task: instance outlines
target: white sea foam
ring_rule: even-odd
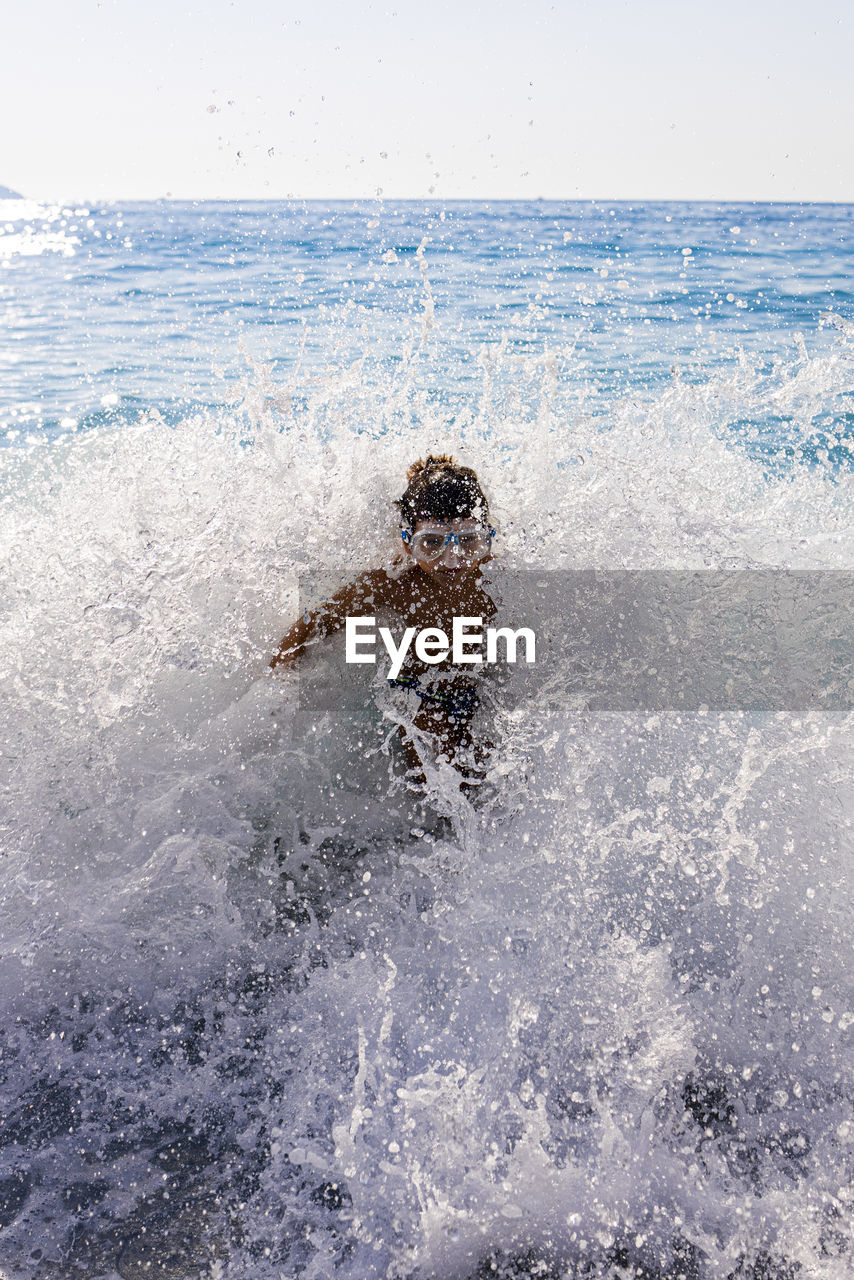
[[[845,944],[851,932],[842,861],[850,854],[852,723],[841,716],[591,712],[569,687],[551,688],[500,723],[488,794],[475,805],[437,768],[427,809],[390,775],[389,726],[376,707],[347,703],[313,724],[296,710],[294,685],[266,673],[266,660],[296,607],[296,574],[317,567],[345,577],[392,554],[397,539],[392,499],[412,458],[439,447],[477,468],[488,490],[505,565],[547,568],[851,568],[851,483],[821,463],[775,480],[722,437],[722,424],[773,394],[818,412],[845,391],[850,363],[843,347],[816,370],[797,363],[763,383],[747,369],[619,405],[611,427],[568,407],[553,363],[520,365],[491,350],[482,405],[450,422],[414,391],[411,368],[380,389],[330,373],[296,409],[246,385],[244,415],[196,416],[171,426],[152,413],[120,431],[103,429],[4,456],[2,683],[8,712],[4,737],[3,1185],[14,1212],[0,1257],[46,1267],[71,1256],[86,1274],[134,1274],[145,1265],[238,1278],[414,1276],[461,1280],[517,1260],[520,1274],[605,1274],[787,1276],[842,1280],[851,1210]],[[321,659],[302,680],[335,679]],[[78,1201],[87,1230],[68,1235]]]

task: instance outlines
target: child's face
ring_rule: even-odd
[[[410,543],[406,549],[423,572],[436,582],[446,586],[452,586],[469,578],[490,554],[490,539],[482,523],[472,517],[445,521],[430,519],[417,520]]]

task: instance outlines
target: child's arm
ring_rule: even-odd
[[[363,578],[345,587],[318,609],[305,615],[293,624],[284,637],[278,651],[268,664],[271,669],[294,663],[308,647],[342,629],[345,625],[347,616],[363,613],[372,596],[369,578]]]

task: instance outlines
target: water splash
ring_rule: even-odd
[[[748,368],[617,404],[610,428],[579,406],[562,358],[484,351],[482,397],[451,416],[424,392],[418,342],[392,373],[365,376],[366,364],[310,372],[283,388],[258,367],[241,388],[241,408],[169,422],[153,411],[119,430],[104,427],[4,454],[2,674],[9,715],[4,742],[3,1168],[5,1265],[48,1275],[216,1274],[235,1277],[571,1275],[842,1277],[850,1263],[850,1112],[843,942],[850,927],[843,875],[852,819],[850,719],[710,713],[645,717],[592,712],[566,688],[505,717],[485,799],[473,805],[438,772],[427,802],[400,783],[380,709],[347,707],[306,735],[290,687],[265,674],[265,662],[296,604],[296,574],[317,567],[347,577],[395,548],[394,498],[411,459],[438,447],[475,466],[487,484],[507,566],[850,568],[851,476],[826,458],[773,475],[726,433],[773,394],[813,422],[846,395],[849,357],[842,349],[814,370],[797,361],[762,380]]]

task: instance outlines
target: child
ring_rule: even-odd
[[[347,618],[390,614],[400,627],[437,628],[451,636],[454,617],[479,617],[485,622],[495,614],[495,606],[483,589],[479,569],[490,556],[495,531],[489,524],[488,502],[473,469],[460,466],[449,455],[431,455],[414,463],[407,472],[408,487],[397,503],[401,516],[401,532],[405,561],[402,571],[371,570],[341,590],[318,610],[308,614],[289,629],[269,666],[273,668],[295,662],[309,645],[344,628]],[[448,658],[427,667],[410,649],[398,676],[389,683],[414,693],[419,701],[411,723],[434,744],[439,756],[453,761],[469,781],[482,770],[472,768],[472,755],[479,766],[481,753],[471,733],[471,722],[479,699],[469,666],[463,676]],[[409,767],[420,773],[421,763],[413,738],[400,728]]]

